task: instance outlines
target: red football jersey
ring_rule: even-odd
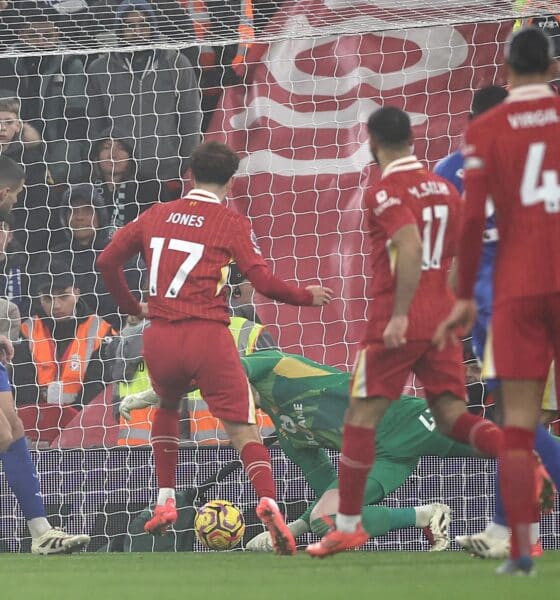
[[[370,302],[365,342],[380,339],[393,311],[396,280],[394,272],[395,260],[395,248],[391,246],[391,238],[401,227],[411,224],[417,225],[423,242],[423,263],[420,281],[408,313],[409,327],[406,336],[408,340],[431,340],[437,325],[448,313],[453,304],[454,296],[448,285],[448,275],[456,249],[460,203],[458,192],[449,182],[425,169],[414,155],[392,162],[385,170],[381,179],[368,194],[366,201],[371,243],[371,256],[373,271],[369,292]]]
[[[224,288],[229,271],[228,266],[233,259],[243,274],[256,265],[266,265],[247,218],[223,206],[215,195],[203,190],[195,189],[184,198],[168,203],[155,205],[145,212],[135,221],[116,232],[111,245],[126,248],[128,254],[142,253],[146,263],[148,274],[148,305],[150,316],[176,321],[191,317],[229,323],[228,307]]]
[[[474,120],[466,132],[465,157],[465,225],[461,235],[459,297],[471,297],[479,252],[473,252],[472,237],[484,216],[486,198],[490,196],[494,203],[499,240],[494,279],[496,303],[506,298],[547,294],[560,291],[560,99],[545,85],[529,85],[512,89],[509,96],[502,104]]]

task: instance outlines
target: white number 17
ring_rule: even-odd
[[[204,251],[204,245],[202,244],[176,239],[170,239],[168,243],[168,249],[189,254],[178,269],[166,292],[165,297],[170,298],[176,298],[185,282],[189,274],[201,259]],[[153,251],[149,275],[149,292],[150,296],[156,296],[158,291],[158,275],[160,262],[165,245],[166,239],[162,237],[153,237],[150,241],[150,247]]]

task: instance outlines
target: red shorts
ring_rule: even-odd
[[[414,372],[423,383],[428,402],[445,393],[450,393],[460,398],[466,398],[464,365],[461,346],[453,346],[440,351],[428,341],[411,341],[401,348],[395,349],[387,349],[381,340],[363,346],[358,352],[354,366],[351,387],[351,395],[358,398],[379,397],[395,400],[399,398],[407,381],[410,371]]]
[[[184,321],[171,323],[163,320],[153,320],[150,326],[144,332],[144,356],[154,391],[161,397],[172,400],[181,398],[186,392],[192,380],[196,380],[199,389],[212,414],[217,418],[239,423],[256,423],[256,418],[254,401],[246,375],[242,367],[234,340],[226,324],[208,320],[190,319]]]
[[[501,302],[495,306],[491,324],[492,338],[492,353],[496,377],[503,379],[546,380],[552,358],[560,364],[560,293],[541,296],[513,298]]]

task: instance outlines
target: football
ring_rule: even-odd
[[[229,501],[223,500],[214,500],[207,503],[197,510],[194,522],[194,526],[197,537],[203,545],[212,550],[229,550],[238,545],[245,531],[245,525],[243,515],[239,508]]]

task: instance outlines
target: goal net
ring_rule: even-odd
[[[200,136],[228,143],[243,159],[228,205],[249,216],[260,247],[277,276],[304,286],[320,282],[335,290],[335,301],[321,310],[299,309],[254,297],[256,311],[278,348],[349,371],[365,322],[369,270],[366,226],[362,205],[364,192],[379,173],[370,163],[365,124],[370,113],[387,102],[409,112],[415,133],[415,154],[430,167],[457,148],[468,119],[473,92],[484,84],[504,84],[503,45],[516,20],[551,11],[539,2],[520,8],[505,0],[384,1],[322,0],[286,1],[272,14],[253,12],[249,3],[220,10],[219,3],[184,0],[117,9],[106,3],[14,3],[0,11],[0,151],[24,166],[27,181],[8,224],[0,233],[0,294],[17,306],[23,320],[2,313],[0,323],[17,340],[12,375],[17,406],[38,465],[45,502],[53,523],[94,536],[90,550],[161,549],[155,541],[145,540],[135,519],[155,498],[155,478],[148,440],[152,413],[148,408],[128,426],[118,420],[118,401],[125,394],[147,387],[141,356],[141,323],[127,323],[105,291],[94,260],[116,230],[154,202],[170,200],[189,188],[188,157]],[[196,499],[229,499],[242,507],[249,525],[246,540],[262,530],[253,516],[256,499],[242,471],[236,467],[214,487],[208,484],[237,457],[200,398],[191,397],[182,410],[178,487],[185,492],[185,506],[193,503],[192,487],[205,491]],[[409,506],[437,501],[449,503],[453,511],[452,535],[477,532],[493,516],[493,461],[426,457],[406,484],[387,499],[390,506]],[[298,469],[273,445],[271,449],[280,500],[291,520],[303,512],[314,497]],[[0,551],[26,550],[30,543],[23,519],[0,473]],[[427,546],[419,531],[405,530],[371,541],[370,548],[420,550]],[[187,508],[166,549],[201,549],[193,539]],[[469,402],[483,411],[485,392],[474,360],[467,352]],[[541,522],[544,547],[560,547],[559,506]],[[144,265],[137,259],[126,268],[129,285],[139,294],[145,286]],[[55,328],[45,314],[55,305],[60,315],[78,313],[77,325]],[[232,280],[232,305],[248,302],[243,282]],[[422,396],[421,383],[411,378],[406,392]],[[80,290],[77,307],[65,292],[70,286]],[[259,420],[265,436],[274,433],[263,414]],[[236,307],[235,315],[253,317],[252,309]]]

